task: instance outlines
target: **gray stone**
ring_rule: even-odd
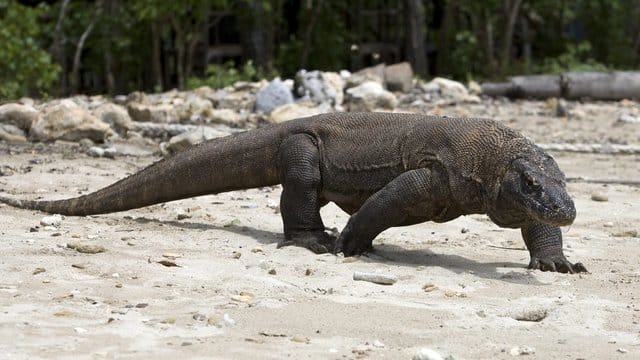
[[[358,86],[347,90],[348,98],[346,102],[350,111],[365,111],[388,110],[392,110],[397,105],[398,101],[394,94],[384,89],[380,83],[372,81],[368,81]]]
[[[42,109],[42,113],[38,120],[34,123],[29,132],[29,139],[37,141],[52,141],[56,140],[77,141],[86,138],[96,142],[102,142],[109,136],[114,133],[108,124],[97,118],[73,102],[68,100],[63,100],[58,104],[46,106]]]
[[[343,101],[343,88],[344,86],[342,78],[338,73],[332,72],[310,71],[301,70],[296,75],[296,91],[299,96],[307,97],[317,104],[327,103],[335,108],[341,105]]]
[[[174,106],[169,104],[162,104],[152,105],[134,102],[127,103],[127,110],[132,120],[139,122],[144,122],[167,123],[178,121],[178,117],[175,112]]]
[[[270,113],[271,111],[279,106],[294,102],[293,96],[288,86],[279,79],[275,79],[258,92],[256,99],[256,111],[266,113]]]
[[[414,74],[411,65],[407,62],[403,62],[401,63],[395,64],[384,67],[384,76],[386,85],[388,90],[392,91],[396,91],[407,92],[412,88],[413,84],[413,76]]]
[[[26,137],[26,133],[21,129],[14,125],[10,124],[4,124],[0,123],[0,139],[9,142],[25,142],[27,141]]]
[[[105,103],[95,108],[92,112],[93,115],[104,122],[109,124],[117,133],[123,136],[130,130],[133,128],[132,120],[126,109],[122,106],[111,103]]]
[[[32,106],[13,103],[10,103],[0,106],[0,123],[5,124],[10,124],[16,126],[21,129],[27,131],[31,128],[32,124],[38,119],[38,111]]]
[[[347,79],[345,88],[349,88],[358,86],[366,82],[373,81],[383,85],[384,83],[385,73],[384,75],[385,64],[378,64],[378,65],[362,69],[353,74]]]

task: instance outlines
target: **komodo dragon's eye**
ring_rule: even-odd
[[[540,185],[536,178],[531,174],[527,172],[526,171],[523,175],[526,182],[528,186],[532,189],[538,189]]]

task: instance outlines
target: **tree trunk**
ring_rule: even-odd
[[[407,52],[408,58],[413,68],[415,73],[423,77],[428,75],[428,68],[425,45],[426,35],[426,23],[424,6],[422,0],[405,0],[405,17],[407,21],[406,29],[407,47]]]
[[[107,94],[113,95],[116,90],[115,77],[113,71],[113,56],[111,46],[112,45],[111,38],[112,30],[105,27],[102,28],[102,41],[104,56],[104,78]],[[106,8],[106,16],[112,19],[115,15],[119,6],[119,2],[117,0],[107,1]]]
[[[449,59],[447,55],[451,52],[451,45],[449,42],[451,37],[450,34],[453,24],[453,17],[458,5],[458,0],[452,0],[446,3],[443,18],[442,25],[439,31],[437,50],[438,48],[436,66],[437,64],[436,72],[441,73],[446,72]]]
[[[522,1],[523,0],[503,0],[503,12],[507,20],[504,27],[500,65],[500,70],[503,75],[507,72],[510,63],[511,55],[511,50],[513,39],[515,25]]]
[[[161,58],[162,60],[161,43],[161,32],[159,22],[159,20],[153,20],[151,23],[152,49],[152,60],[151,58],[153,85],[154,91],[159,92],[163,90],[163,76]]]
[[[177,85],[178,89],[183,90],[186,84],[184,71],[185,67],[185,51],[186,53],[185,35],[184,31],[175,17],[171,17],[171,21],[173,29],[175,33],[176,60],[176,67]]]
[[[100,11],[99,8],[100,4],[99,1],[96,5],[97,9],[95,15],[81,36],[77,44],[73,62],[71,77],[71,91],[75,94],[79,91],[80,87],[80,77],[81,57],[84,46],[86,41],[88,37],[91,33],[95,25],[98,15]]]
[[[315,5],[310,11],[310,18],[307,24],[304,35],[303,44],[303,51],[301,57],[300,69],[305,69],[308,65],[308,58],[312,47],[312,43],[313,31],[322,11],[323,0],[316,0]]]
[[[60,65],[61,69],[61,81],[59,93],[56,95],[66,94],[68,90],[68,84],[66,54],[66,38],[63,29],[63,22],[65,18],[70,0],[64,0],[61,5],[57,21],[53,33],[53,41],[50,48],[50,52],[54,61]]]
[[[488,74],[492,77],[496,76],[497,70],[497,66],[494,54],[495,47],[494,40],[494,33],[493,20],[489,10],[490,9],[484,8],[483,14],[484,26],[483,37],[485,57],[488,68]]]

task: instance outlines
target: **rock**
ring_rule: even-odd
[[[468,95],[468,90],[462,83],[444,78],[436,77],[428,83],[423,85],[423,90],[429,92],[434,89],[437,89],[443,96],[456,97],[461,97],[464,95]]]
[[[222,137],[229,135],[228,133],[205,126],[200,126],[194,130],[177,135],[170,139],[165,148],[169,154],[174,154],[196,144],[215,138]]]
[[[235,320],[231,318],[229,314],[225,313],[223,316],[223,320],[226,325],[228,326],[232,326],[236,324],[236,322]]]
[[[385,76],[384,70],[385,68],[385,64],[378,64],[378,65],[362,69],[355,73],[351,74],[351,76],[347,78],[345,88],[349,88],[356,87],[370,81],[376,82],[383,86],[384,82]]]
[[[269,113],[274,109],[282,105],[293,103],[294,99],[291,91],[287,85],[279,79],[276,78],[261,90],[258,93],[256,99],[256,111],[265,113]]]
[[[237,112],[231,109],[212,109],[208,120],[213,123],[224,124],[228,126],[235,127],[239,127],[244,118]]]
[[[122,136],[126,135],[128,131],[133,129],[132,120],[125,107],[111,103],[104,103],[93,110],[92,114],[99,119],[108,124],[119,134]]]
[[[526,355],[531,355],[535,354],[535,349],[531,347],[527,346],[519,346],[517,347],[512,348],[509,350],[509,354],[513,356]]]
[[[357,271],[353,273],[353,280],[358,281],[365,281],[385,285],[391,285],[397,282],[398,280],[397,276],[393,275],[375,273],[361,272]]]
[[[103,252],[107,251],[106,250],[103,246],[99,245],[92,244],[88,244],[77,242],[71,242],[66,245],[68,249],[73,249],[81,253],[90,254],[95,254]]]
[[[52,215],[43,217],[40,221],[41,226],[49,226],[58,227],[61,225],[62,221],[62,216],[58,214],[54,214]]]
[[[256,95],[250,92],[251,91],[241,90],[233,91],[233,89],[222,89],[217,91],[211,96],[207,98],[213,102],[216,108],[224,108],[233,109],[237,111],[245,110],[246,111],[253,112],[256,105]]]
[[[4,124],[0,123],[0,139],[9,142],[27,142],[26,134],[23,130],[16,126],[12,124]]]
[[[429,348],[421,348],[413,355],[412,360],[444,360],[440,354],[434,350],[433,350]]]
[[[605,194],[597,193],[595,193],[591,195],[591,200],[599,202],[607,202],[608,200],[608,196]]]
[[[127,110],[132,120],[138,122],[168,123],[177,121],[178,119],[174,106],[170,104],[160,104],[152,105],[132,102],[127,104]]]
[[[618,123],[638,124],[640,124],[640,116],[635,116],[628,114],[620,114],[617,120]]]
[[[199,313],[197,313],[193,315],[193,319],[197,321],[203,321],[207,320],[207,316],[203,314]]]
[[[340,106],[343,101],[343,90],[344,86],[342,77],[338,73],[332,72],[310,71],[301,70],[296,75],[296,90],[298,95],[302,97],[307,97],[316,104],[328,104],[335,108]]]
[[[269,116],[270,121],[274,123],[280,123],[295,119],[300,118],[316,115],[321,113],[328,112],[323,109],[319,107],[312,107],[306,106],[300,103],[293,103],[289,104],[283,105],[273,110]]]
[[[104,151],[102,148],[95,146],[88,148],[87,155],[89,156],[98,158],[103,156],[104,155]]]
[[[13,125],[27,132],[37,120],[39,116],[37,110],[32,106],[13,103],[10,103],[0,106],[0,124],[8,124]]]
[[[197,96],[193,94],[189,94],[181,105],[176,107],[176,112],[178,117],[181,122],[190,121],[197,121],[203,119],[207,119],[211,117],[213,109],[213,105],[211,101]]]
[[[481,85],[477,82],[473,80],[470,80],[467,85],[468,91],[472,94],[478,95],[482,93],[482,89]]]
[[[58,104],[46,106],[42,109],[42,114],[29,130],[29,139],[37,141],[52,141],[56,140],[77,141],[87,138],[95,142],[103,142],[106,138],[114,133],[108,124],[97,118],[73,102],[67,100],[63,100]]]
[[[384,67],[384,77],[386,85],[388,90],[392,91],[396,91],[407,92],[412,88],[413,84],[413,76],[414,74],[411,65],[407,62],[398,63]]]
[[[384,90],[381,84],[373,81],[368,81],[356,87],[351,88],[346,91],[348,95],[347,103],[348,105],[349,111],[374,111],[380,109],[392,110],[396,106],[398,102],[394,94],[388,91]]]

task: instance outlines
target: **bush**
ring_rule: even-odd
[[[239,69],[235,67],[235,63],[231,61],[223,64],[210,64],[207,68],[207,77],[203,79],[201,78],[193,77],[188,80],[187,86],[190,90],[201,86],[208,86],[215,89],[229,86],[239,81],[255,81],[267,77],[274,77],[276,74],[267,74],[262,70],[256,68],[251,60],[250,60]]]
[[[60,67],[53,63],[48,53],[40,48],[41,28],[37,22],[38,17],[44,12],[46,4],[33,8],[23,6],[12,0],[0,0],[0,70],[0,99],[13,99],[25,96],[46,96],[51,87],[56,80],[60,71]]]

